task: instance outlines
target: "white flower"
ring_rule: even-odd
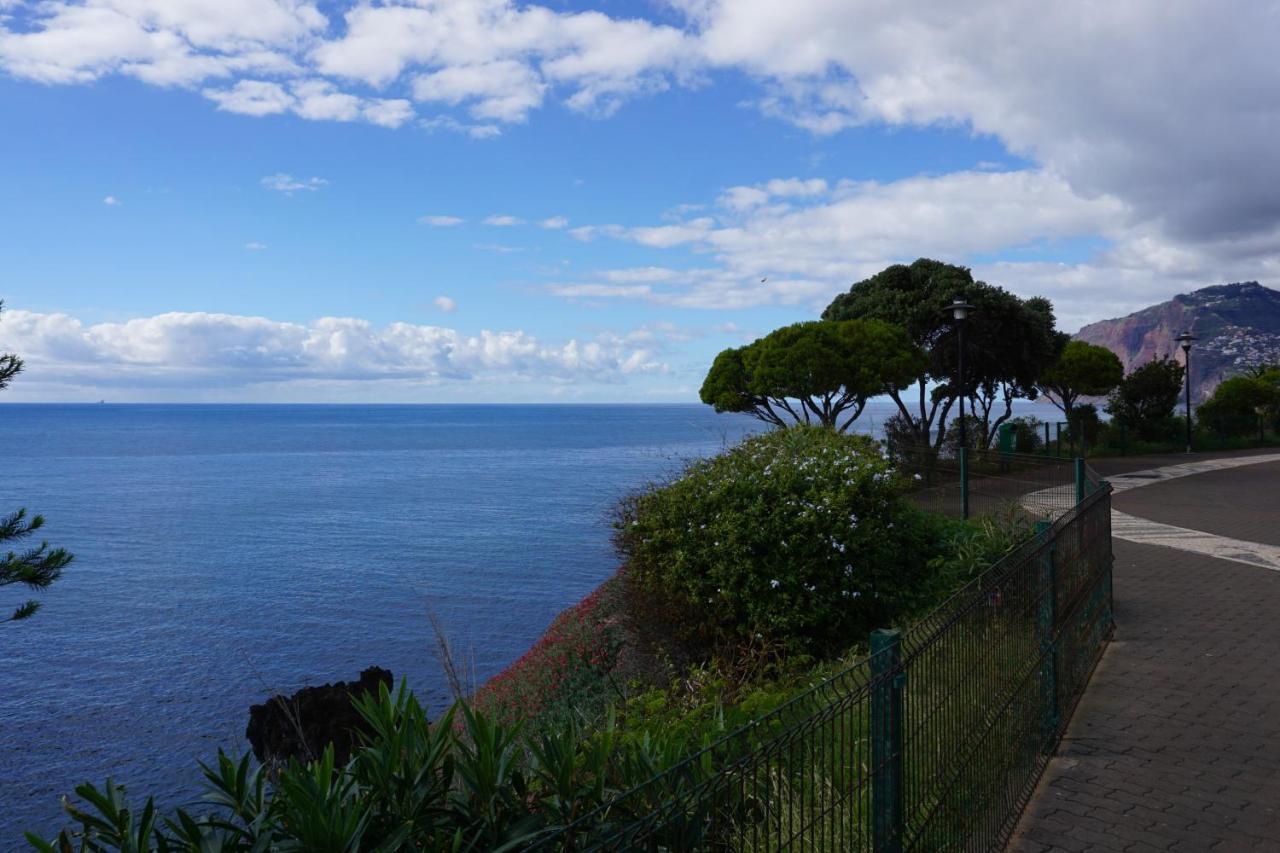
[[[780,581],[776,579],[772,579],[770,582],[770,586],[775,589],[779,587]]]

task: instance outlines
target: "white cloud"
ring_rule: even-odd
[[[956,125],[998,137],[1011,151],[1030,158],[1058,176],[1082,197],[1108,196],[1122,200],[1140,221],[1174,243],[1217,245],[1225,238],[1244,239],[1269,234],[1280,219],[1280,197],[1270,190],[1280,181],[1280,162],[1271,151],[1280,132],[1280,65],[1268,59],[1276,39],[1275,7],[1269,3],[1235,4],[1227,15],[1215,3],[1142,0],[1116,4],[1011,4],[1005,2],[886,4],[865,0],[798,0],[783,5],[767,0],[675,0],[699,33],[703,56],[714,65],[748,69],[762,82],[762,108],[821,134],[857,124]],[[1280,243],[1258,244],[1259,264],[1280,251]]]
[[[457,306],[456,301],[447,296],[437,296],[433,301],[435,306],[441,311],[447,313],[453,312]]]
[[[286,173],[277,173],[260,179],[263,187],[289,195],[297,191],[314,191],[322,188],[329,183],[326,179],[315,177],[304,179],[295,178],[291,175]]]
[[[470,113],[475,119],[520,122],[525,120],[529,111],[541,105],[547,86],[532,68],[514,60],[502,60],[493,62],[448,67],[416,77],[413,83],[413,95],[416,100],[457,104],[463,101],[471,101]]]
[[[501,135],[502,131],[498,126],[491,124],[471,124],[458,121],[450,116],[436,116],[419,121],[419,126],[430,134],[440,130],[466,135],[474,139],[491,139]]]
[[[512,0],[450,0],[356,5],[330,18],[316,4],[302,0],[44,0],[24,7],[17,26],[0,16],[0,68],[15,76],[55,84],[86,83],[114,73],[132,76],[154,85],[197,87],[222,110],[257,116],[290,112],[313,120],[365,121],[396,128],[413,117],[409,98],[463,108],[482,122],[467,132],[478,137],[492,135],[491,122],[520,122],[544,103],[549,92],[559,90],[570,109],[607,114],[626,98],[666,88],[670,79],[685,79],[696,65],[695,37],[676,28],[644,21],[613,18],[599,12],[559,12],[540,5],[519,6]],[[371,99],[343,89],[351,83],[383,89],[397,88],[397,97]]]
[[[521,252],[523,248],[503,244],[489,243],[475,243],[472,247],[478,250],[501,254],[509,254]]]
[[[287,53],[326,25],[326,19],[311,4],[285,0],[92,0],[78,3],[67,0],[49,0],[30,8],[28,26],[14,31],[0,26],[0,64],[12,74],[48,83],[84,83],[112,73],[126,74],[157,85],[191,85],[213,78],[252,71],[283,72],[294,65]]]
[[[107,195],[102,199],[102,203],[107,206],[119,206],[123,204],[119,199],[112,195]]]
[[[500,214],[494,214],[486,217],[482,223],[489,226],[506,227],[515,226],[523,224],[524,220],[510,215]]]
[[[711,215],[655,226],[586,225],[568,232],[580,239],[613,238],[663,250],[689,250],[714,259],[714,265],[683,269],[666,266],[636,267],[601,271],[586,281],[555,283],[551,292],[570,298],[626,298],[690,308],[734,309],[770,304],[805,305],[817,310],[850,283],[893,263],[926,256],[958,262],[1027,245],[1107,234],[1120,238],[1128,232],[1128,209],[1114,198],[1079,198],[1063,180],[1040,170],[1013,172],[965,172],[939,176],[922,176],[888,183],[842,182],[833,188],[820,181],[776,180],[754,187],[764,198],[745,205],[743,194],[727,191]],[[778,196],[790,199],[785,205],[767,203]]]
[[[240,80],[232,87],[225,89],[206,88],[203,93],[206,97],[215,102],[220,110],[254,116],[262,116],[283,113],[294,107],[296,101],[279,83],[259,80]]]
[[[444,327],[395,323],[380,328],[356,318],[325,317],[306,324],[279,322],[260,317],[202,313],[168,313],[116,323],[86,324],[67,314],[43,314],[7,309],[0,327],[0,349],[24,353],[29,377],[43,384],[135,389],[168,389],[177,395],[203,388],[247,388],[266,383],[364,382],[441,383],[616,383],[632,375],[665,372],[660,342],[650,332],[636,336],[604,332],[587,339],[547,342],[521,331],[484,331],[472,336]]]
[[[307,120],[330,120],[347,122],[361,120],[384,127],[396,128],[411,120],[414,115],[411,103],[405,99],[363,98],[339,90],[330,82],[320,79],[300,79],[289,82],[288,87],[277,82],[261,80],[241,80],[229,88],[207,88],[203,90],[204,96],[215,102],[220,110],[254,116],[263,116],[290,112]]]
[[[264,243],[256,241],[250,241],[245,244],[244,249],[251,251],[262,251],[267,249],[267,245]]]
[[[459,217],[446,215],[425,215],[418,218],[418,223],[436,227],[450,227],[462,224],[465,220]]]
[[[397,128],[410,121],[415,115],[411,104],[407,99],[391,99],[366,99],[362,101],[361,114],[366,121],[379,126],[390,128]]]
[[[541,220],[538,224],[541,228],[555,230],[563,229],[568,226],[569,220],[563,216],[554,216]]]

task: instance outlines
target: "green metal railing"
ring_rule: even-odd
[[[963,449],[944,451],[929,447],[909,448],[898,446],[890,451],[892,458],[907,483],[911,500],[923,509],[964,518],[1003,511],[1009,504],[1016,504],[1039,518],[1055,518],[1066,512],[1101,483],[1101,477],[1081,458],[1063,458],[1005,452],[995,449]]]
[[[1111,585],[1110,486],[1089,480],[1085,470],[1081,500],[1054,519],[1041,522],[1034,537],[989,568],[924,619],[904,631],[882,630],[872,634],[870,656],[567,827],[562,827],[528,849],[551,851],[934,851],[981,851],[1001,848],[1064,729],[1112,630]]]

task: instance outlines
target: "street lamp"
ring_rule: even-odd
[[[1185,388],[1185,410],[1186,420],[1185,431],[1186,453],[1192,453],[1191,396],[1191,385],[1190,354],[1192,343],[1199,339],[1187,331],[1174,338],[1180,345],[1184,353]]]
[[[956,297],[949,308],[956,323],[958,355],[957,372],[957,392],[959,396],[960,408],[959,412],[960,444],[959,451],[961,487],[961,504],[962,518],[967,519],[969,514],[967,429],[964,404],[965,399],[964,376],[964,333],[965,321],[974,306],[967,303],[960,297]]]
[[[960,437],[960,447],[967,449],[967,439],[964,400],[964,326],[969,313],[975,307],[965,302],[962,297],[956,297],[949,308],[956,323],[957,333],[958,358],[957,373],[957,388],[959,393],[960,411],[959,417]]]

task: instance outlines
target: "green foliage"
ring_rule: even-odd
[[[433,723],[403,683],[394,693],[383,685],[377,696],[355,697],[356,706],[370,726],[346,767],[335,766],[332,747],[308,765],[292,762],[271,779],[246,756],[237,761],[220,752],[214,766],[202,766],[207,790],[200,812],[181,808],[162,816],[150,796],[138,810],[131,804],[124,788],[109,779],[102,788],[86,783],[75,790],[81,802],[63,806],[73,825],[50,841],[28,833],[32,848],[47,853],[117,851],[222,851],[228,853],[270,851],[506,851],[519,849],[683,760],[712,734],[708,728],[698,745],[646,729],[621,735],[611,714],[597,731],[585,732],[572,723],[532,738],[461,703]],[[693,782],[710,767],[690,769]]]
[[[1170,357],[1158,357],[1135,369],[1123,378],[1111,394],[1106,409],[1116,423],[1131,431],[1141,441],[1154,441],[1171,438],[1173,430],[1173,413],[1182,390],[1185,373],[1184,367]]]
[[[1237,376],[1228,379],[1219,384],[1211,397],[1197,408],[1197,418],[1206,427],[1221,436],[1238,436],[1260,431],[1262,422],[1267,413],[1280,403],[1280,388],[1265,378],[1252,376]]]
[[[1081,396],[1105,396],[1120,383],[1123,377],[1123,367],[1118,357],[1109,349],[1082,341],[1071,340],[1065,342],[1060,353],[1054,361],[1044,372],[1037,384],[1043,394],[1070,419],[1073,406]]]
[[[1040,450],[1043,446],[1044,441],[1043,422],[1033,416],[1023,416],[1011,420],[1014,430],[1014,452],[1024,454],[1031,454]]]
[[[47,588],[61,576],[62,571],[73,559],[71,554],[60,548],[50,549],[47,543],[43,542],[18,551],[7,551],[0,555],[0,586],[20,585],[34,591],[41,591]],[[37,514],[28,521],[24,508],[5,516],[0,516],[0,547],[26,540],[45,523],[43,517]],[[0,390],[6,388],[12,379],[23,370],[23,361],[15,355],[0,353]],[[0,623],[19,621],[30,617],[40,608],[39,601],[29,600],[17,605],[8,617],[0,618]],[[4,306],[0,300],[0,310]]]
[[[838,295],[824,311],[823,320],[874,319],[901,325],[927,358],[924,371],[908,383],[898,383],[886,389],[914,434],[913,444],[929,444],[934,424],[945,417],[961,393],[975,402],[975,412],[983,420],[982,442],[989,442],[996,427],[1010,416],[1013,397],[1036,397],[1036,379],[1057,352],[1052,305],[1041,297],[1024,301],[998,287],[974,280],[967,268],[921,258],[909,265],[895,265],[851,286],[848,293]],[[976,306],[965,327],[965,388],[956,387],[958,342],[956,325],[948,308],[958,297]],[[1002,402],[1003,412],[994,408]]]
[[[981,516],[955,526],[944,552],[932,560],[931,566],[938,575],[938,583],[947,590],[957,589],[980,574],[1034,535],[1034,523],[1019,506],[1012,504],[1004,511],[995,515]]]
[[[1086,448],[1098,444],[1103,427],[1096,405],[1091,404],[1072,406],[1068,422],[1070,434],[1078,442],[1082,442]]]
[[[688,624],[709,630],[717,643],[742,644],[759,636],[801,653],[830,654],[874,628],[891,624],[919,602],[928,561],[936,546],[930,527],[903,497],[900,484],[872,440],[819,428],[795,428],[755,437],[716,457],[693,464],[679,480],[623,501],[616,525],[616,542],[636,583],[688,614]]]
[[[803,322],[784,327],[746,346],[722,351],[715,359],[700,390],[700,399],[720,412],[744,412],[777,426],[814,423],[845,430],[858,418],[868,398],[884,392],[887,387],[912,381],[923,370],[923,357],[900,328],[877,321],[848,321],[840,322]]]
[[[44,590],[60,577],[63,569],[73,560],[72,555],[60,548],[50,549],[47,542],[16,551],[9,551],[0,556],[0,587],[17,584],[32,590]],[[0,544],[15,543],[27,539],[45,523],[43,517],[38,515],[28,519],[24,508],[0,519]],[[39,602],[30,600],[17,607],[11,615],[0,622],[15,621],[28,618],[39,609]]]

